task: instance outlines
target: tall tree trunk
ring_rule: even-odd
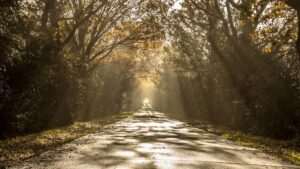
[[[49,22],[49,16],[50,18],[51,26],[55,27],[58,26],[58,15],[57,11],[58,12],[56,8],[56,0],[45,0],[45,4],[42,16],[41,25],[42,29],[45,29],[47,26],[48,20]]]
[[[289,6],[297,11],[298,23],[298,38],[296,42],[296,49],[298,54],[299,64],[299,68],[300,66],[300,1],[298,0],[286,0],[286,2]]]
[[[299,64],[299,68],[300,66],[300,8],[299,6],[297,10],[298,24],[298,38],[296,42],[296,49],[298,54]]]
[[[298,22],[298,35],[297,40],[295,46],[296,44],[296,48],[298,55],[298,62],[299,68],[298,72],[299,71],[298,75],[299,79],[299,86],[300,84],[300,0],[287,0],[285,1],[287,5],[288,5],[295,10],[296,10],[297,14]]]

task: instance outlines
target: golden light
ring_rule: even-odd
[[[143,105],[149,105],[150,104],[150,100],[147,98],[146,97],[143,101]]]

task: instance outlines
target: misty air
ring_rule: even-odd
[[[300,0],[0,0],[0,169],[87,169],[91,168],[112,169],[282,169],[300,169]]]

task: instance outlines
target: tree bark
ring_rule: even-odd
[[[48,20],[49,13],[50,7],[49,8],[50,4],[49,6],[49,0],[45,0],[45,5],[42,16],[41,25],[42,29],[46,29],[46,27]]]
[[[49,22],[49,16],[50,18],[51,26],[56,27],[58,24],[58,16],[57,12],[58,12],[56,9],[56,0],[45,0],[45,4],[42,16],[41,25],[42,29],[45,29],[47,26],[48,20]]]
[[[297,11],[298,23],[298,37],[296,43],[296,49],[298,54],[299,64],[300,66],[300,1],[298,0],[286,0],[286,4],[290,6],[292,8]]]
[[[300,66],[300,7],[297,11],[298,23],[298,37],[296,43],[296,49],[298,54],[299,64],[299,68]]]

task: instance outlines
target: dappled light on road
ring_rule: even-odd
[[[145,168],[149,169],[164,168],[176,168],[180,169],[185,168],[241,168],[245,169],[262,168],[294,168],[273,157],[261,153],[254,149],[244,147],[197,128],[192,127],[185,123],[167,118],[164,114],[153,111],[146,111],[142,109],[130,117],[117,123],[101,133],[87,136],[66,145],[64,149],[70,150],[63,153],[58,157],[51,153],[47,153],[40,157],[28,161],[28,167],[43,166],[46,168],[80,168],[131,169]]]
[[[22,168],[85,169],[95,168],[114,169],[184,169],[235,168],[239,169],[272,168],[298,168],[293,165],[300,165],[300,0],[2,0],[0,6],[0,169],[9,167],[18,169]]]

